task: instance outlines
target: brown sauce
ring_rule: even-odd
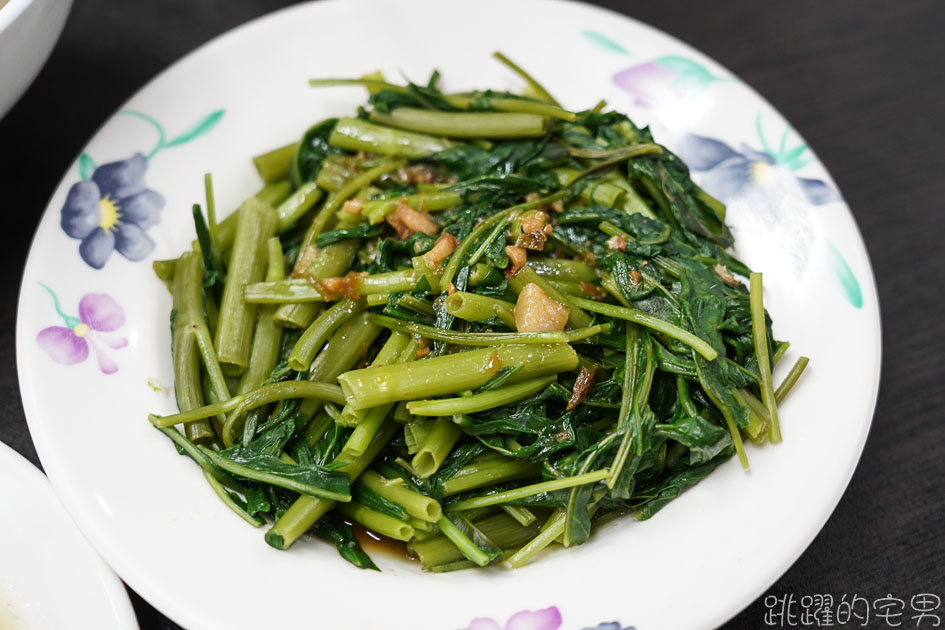
[[[406,543],[383,536],[367,529],[363,526],[357,523],[352,523],[352,527],[356,538],[361,547],[368,555],[375,556],[381,556],[403,560],[412,561],[417,560],[417,556],[408,551]]]

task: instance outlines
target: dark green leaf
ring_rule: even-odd
[[[320,249],[337,242],[354,238],[366,239],[378,236],[383,232],[384,224],[379,224],[371,225],[367,223],[363,223],[354,227],[337,229],[324,232],[316,238],[316,244]]]
[[[308,488],[321,490],[342,495],[347,495],[349,491],[349,479],[347,473],[332,471],[321,465],[315,464],[307,466],[289,464],[272,455],[266,454],[257,454],[240,446],[235,446],[218,454],[224,457],[249,470],[274,476]]]
[[[342,151],[330,145],[328,139],[338,119],[328,119],[311,127],[303,136],[296,154],[290,167],[290,177],[293,187],[297,187],[301,184],[315,179],[323,161],[328,155],[340,154]]]
[[[683,470],[649,487],[639,489],[634,499],[637,503],[637,510],[633,516],[639,520],[645,520],[651,517],[670,501],[678,496],[684,490],[702,480],[720,464],[727,460],[731,454],[717,457],[709,462]]]
[[[478,393],[494,390],[504,385],[510,379],[520,372],[524,366],[524,363],[511,366],[505,366],[499,369],[497,373],[490,378],[485,384],[474,391]]]
[[[674,440],[690,448],[690,464],[700,464],[708,461],[731,446],[731,438],[728,431],[709,422],[701,416],[683,417],[670,424],[661,424],[656,426],[655,435],[661,437]]]
[[[382,496],[362,483],[356,483],[351,490],[352,499],[368,508],[387,515],[402,521],[407,521],[409,517],[407,512],[403,506]]]
[[[346,560],[361,569],[379,570],[368,555],[364,552],[357,540],[351,525],[339,519],[327,516],[318,520],[315,527],[317,533],[333,542],[337,547],[340,555]]]
[[[223,266],[221,254],[210,236],[209,230],[199,205],[194,203],[192,210],[196,233],[200,247],[204,265],[204,286],[213,290],[218,297],[222,292],[222,288],[225,282],[226,275]]]
[[[425,490],[428,495],[438,499],[442,498],[442,486],[444,482],[454,476],[458,470],[470,462],[485,451],[485,447],[477,442],[471,442],[456,447],[445,460],[436,474],[424,481],[420,481],[419,485]]]
[[[268,513],[272,507],[263,486],[259,484],[247,484],[245,488],[245,494],[246,510],[249,514],[254,515],[258,513]]]

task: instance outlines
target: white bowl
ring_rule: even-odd
[[[5,4],[0,0],[0,119],[4,116],[26,90],[43,66],[61,33],[73,0],[10,0]]]

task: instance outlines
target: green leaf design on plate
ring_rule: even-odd
[[[843,289],[844,295],[851,305],[859,309],[863,307],[863,300],[861,288],[852,270],[836,246],[832,243],[827,241],[831,269],[835,279]]]
[[[604,35],[598,32],[590,30],[585,30],[581,33],[590,43],[605,51],[627,55],[631,54],[628,50],[618,43]]]
[[[50,287],[43,283],[39,282],[37,284],[46,290],[52,298],[56,312],[61,317],[68,328],[73,329],[83,322],[77,317],[65,314],[62,309],[57,295]]]
[[[97,167],[94,161],[86,152],[80,153],[78,166],[80,177],[84,180],[90,179]]]
[[[787,125],[782,134],[779,148],[776,152],[771,145],[767,142],[762,125],[762,116],[760,112],[756,118],[756,132],[763,151],[771,157],[777,165],[781,166],[791,171],[796,171],[813,162],[813,158],[803,156],[810,148],[804,143],[789,149],[787,143],[789,135],[795,130]]]
[[[706,68],[697,62],[687,58],[679,56],[665,56],[654,60],[653,63],[657,65],[677,73],[677,77],[673,84],[676,86],[693,86],[703,88],[714,82],[727,80],[722,77],[715,76]]]
[[[223,116],[226,110],[221,109],[212,112],[191,128],[164,144],[162,148],[166,148],[186,143],[191,141],[213,129]]]
[[[800,145],[791,150],[786,152],[782,155],[780,159],[784,162],[788,164],[793,163],[798,161],[801,155],[810,148],[806,145]]]

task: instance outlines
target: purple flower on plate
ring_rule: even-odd
[[[702,65],[685,57],[675,56],[664,56],[651,61],[631,66],[615,74],[612,79],[616,85],[633,96],[636,104],[645,107],[653,107],[665,104],[678,104],[696,97],[705,87],[714,82],[730,80],[712,74]]]
[[[79,252],[83,260],[93,268],[101,269],[115,250],[132,261],[142,260],[154,250],[155,244],[145,231],[158,223],[165,200],[158,192],[146,188],[144,178],[148,162],[143,154],[137,153],[131,158],[102,165],[95,169],[90,178],[76,183],[70,188],[61,212],[61,226],[68,236],[81,240]]]
[[[536,611],[521,611],[515,614],[503,625],[490,618],[476,618],[465,630],[556,630],[561,626],[562,620],[561,614],[557,607],[552,607]]]
[[[118,369],[118,365],[106,354],[103,345],[117,350],[128,345],[127,339],[121,336],[112,334],[125,324],[125,316],[122,307],[109,296],[101,293],[90,293],[83,296],[78,305],[79,317],[68,315],[61,310],[57,296],[49,286],[40,283],[52,296],[56,310],[66,326],[50,326],[40,331],[37,336],[37,342],[55,362],[65,365],[72,365],[84,362],[88,357],[91,349],[95,354],[101,371],[106,374],[114,374]]]
[[[617,622],[605,622],[601,623],[594,627],[586,627],[582,630],[635,630],[635,628],[631,626],[629,627],[625,627],[621,624]]]

